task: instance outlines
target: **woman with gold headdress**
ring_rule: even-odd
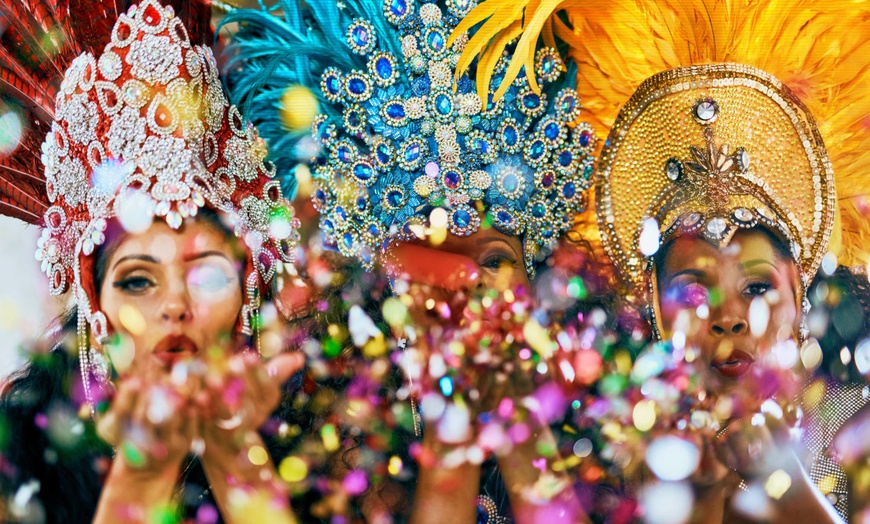
[[[585,105],[611,134],[600,156],[597,202],[598,221],[605,247],[637,301],[647,308],[656,337],[668,339],[676,335],[685,346],[697,348],[718,391],[733,391],[767,353],[797,344],[816,334],[806,322],[809,305],[806,292],[824,259],[859,268],[866,264],[867,219],[862,212],[870,137],[867,132],[870,37],[867,8],[847,1],[826,4],[698,1],[668,3],[627,0],[598,5],[594,2],[505,2],[489,0],[468,16],[463,24],[483,24],[467,47],[475,52],[491,41],[482,58],[500,55],[504,42],[520,36],[517,48],[529,51],[509,66],[509,73],[529,64],[539,37],[545,42],[564,41],[587,83],[578,87]],[[806,442],[816,457],[810,471],[842,513],[846,508],[845,478],[835,463],[821,455],[837,428],[813,426],[812,416]],[[787,504],[779,504],[775,518],[828,519],[823,501],[802,480],[805,474],[795,467]],[[828,382],[804,400],[811,413],[825,415],[825,405],[834,404],[840,423],[867,401],[855,389]],[[733,444],[758,446],[732,427],[733,435],[715,443],[745,478],[757,475],[750,456]],[[814,353],[811,341],[800,349],[802,357]],[[719,515],[730,510],[719,493]]]

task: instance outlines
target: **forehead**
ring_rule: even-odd
[[[522,245],[518,236],[512,235],[508,235],[499,231],[494,227],[485,227],[482,225],[474,234],[464,237],[451,234],[447,235],[443,243],[435,247],[451,252],[463,254],[469,254],[478,252],[491,243],[498,241],[502,243],[506,243],[516,250],[518,254],[522,254]]]
[[[123,256],[132,255],[147,255],[164,262],[170,262],[183,259],[188,256],[206,251],[215,251],[231,255],[232,247],[226,233],[214,225],[202,220],[187,221],[179,230],[172,230],[163,220],[155,220],[146,231],[139,233],[124,233],[121,237],[112,258],[116,259]]]
[[[703,269],[724,264],[740,264],[748,261],[759,260],[775,263],[782,257],[768,234],[758,229],[740,230],[733,237],[729,244],[720,248],[699,237],[689,236],[681,236],[671,242],[665,254],[663,269],[668,272],[691,268]]]

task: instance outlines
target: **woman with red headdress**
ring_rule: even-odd
[[[97,20],[82,30],[80,12],[63,36],[82,35],[79,51],[57,87],[37,70],[60,71],[69,48],[54,57],[48,51],[53,33],[44,33],[42,23],[51,18],[44,5],[4,5],[11,24],[6,36],[25,43],[5,52],[7,84],[32,88],[18,91],[43,123],[21,146],[22,154],[3,160],[3,212],[44,226],[36,255],[48,277],[52,295],[73,291],[74,308],[41,355],[6,386],[0,405],[11,435],[3,451],[7,518],[14,521],[83,522],[143,521],[174,513],[176,486],[185,487],[184,503],[199,507],[197,516],[204,521],[257,519],[292,521],[285,494],[258,430],[281,398],[281,384],[305,362],[300,353],[282,354],[265,363],[259,355],[260,306],[284,264],[293,262],[299,224],[281,191],[255,129],[244,126],[237,109],[226,101],[211,50],[192,41],[179,15],[154,0],[147,0],[118,15],[105,48],[92,55],[99,26],[114,18],[114,7],[87,13]],[[46,131],[41,150],[42,170],[36,170],[31,158],[39,129]],[[30,48],[42,62],[12,61]],[[113,460],[96,434],[115,448]],[[204,22],[191,4],[191,19]],[[218,507],[200,503],[213,497]]]

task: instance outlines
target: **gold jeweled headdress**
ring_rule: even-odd
[[[734,228],[760,221],[787,237],[797,257],[804,281],[812,278],[827,249],[836,254],[841,266],[867,265],[870,225],[866,215],[870,165],[870,96],[870,8],[865,4],[848,1],[779,3],[742,0],[607,0],[564,0],[552,2],[514,0],[486,0],[466,17],[481,26],[469,42],[466,53],[481,53],[481,60],[501,54],[505,42],[518,38],[517,47],[529,51],[516,57],[526,63],[537,47],[562,43],[585,81],[577,88],[592,123],[613,130],[601,158],[598,192],[601,234],[623,275],[642,298],[650,299],[641,285],[644,254],[636,248],[644,218],[658,218],[663,241],[672,226],[696,227],[710,238],[727,240]],[[601,194],[614,188],[618,176],[621,192]]]
[[[598,218],[607,251],[640,297],[645,290],[645,258],[656,250],[642,246],[641,236],[650,218],[656,221],[662,242],[684,232],[698,234],[720,245],[726,244],[737,229],[764,225],[786,238],[806,284],[813,277],[827,249],[834,222],[836,201],[832,168],[815,122],[801,102],[788,88],[769,74],[749,66],[728,63],[686,67],[660,73],[642,83],[617,118],[601,156],[598,186]]]

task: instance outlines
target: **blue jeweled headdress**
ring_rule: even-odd
[[[534,68],[541,94],[533,92],[523,71],[501,100],[491,102],[508,63],[503,57],[495,65],[488,99],[484,105],[472,80],[475,68],[455,79],[455,70],[469,34],[451,34],[459,22],[477,3],[472,0],[418,3],[413,0],[313,0],[304,3],[288,0],[277,5],[282,11],[282,20],[265,10],[239,9],[227,15],[222,24],[240,23],[231,43],[227,73],[230,95],[270,145],[270,159],[276,163],[279,177],[290,173],[299,160],[294,146],[303,134],[287,129],[279,116],[284,90],[299,83],[317,93],[321,107],[311,132],[322,148],[314,170],[314,198],[326,242],[370,267],[390,241],[411,239],[427,227],[431,210],[442,206],[447,212],[447,229],[454,234],[466,237],[488,223],[505,233],[524,239],[525,265],[531,274],[538,251],[572,226],[574,216],[585,208],[584,192],[593,173],[595,138],[590,125],[578,122],[581,102],[574,88],[577,75],[573,62],[566,68],[555,49],[539,50]]]

